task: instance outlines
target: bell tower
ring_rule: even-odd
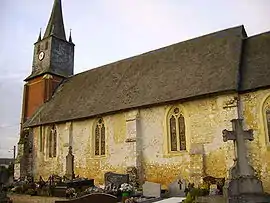
[[[61,0],[54,0],[54,2],[50,18],[43,37],[40,31],[37,41],[34,45],[32,68],[30,75],[24,80],[25,82],[23,96],[21,121],[20,140],[18,144],[18,153],[15,168],[14,178],[22,177],[26,175],[31,175],[32,167],[31,169],[32,151],[32,137],[31,129],[24,129],[23,125],[37,110],[41,106],[50,99],[60,83],[67,78],[73,75],[74,69],[74,44],[72,40],[70,32],[69,40],[66,39],[62,10]]]
[[[54,0],[54,2],[51,14],[45,33],[43,37],[40,31],[38,39],[34,46],[32,69],[31,74],[25,79],[24,96],[22,116],[22,123],[32,116],[35,111],[44,103],[50,99],[57,86],[66,78],[72,76],[74,71],[74,43],[72,42],[71,33],[68,41],[66,40],[66,36],[64,26],[61,0]]]

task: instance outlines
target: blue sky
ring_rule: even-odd
[[[72,29],[72,35],[75,45],[75,73],[77,73],[102,65],[125,58],[175,43],[227,28],[239,25],[244,25],[249,36],[270,31],[270,0],[264,0],[170,0],[62,0],[66,34]],[[12,152],[8,152],[18,141],[21,108],[23,81],[30,73],[32,64],[33,44],[37,39],[40,27],[44,33],[54,0],[0,0],[0,25],[1,29],[0,36],[0,96],[0,157],[12,157]]]

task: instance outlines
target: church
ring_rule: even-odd
[[[71,147],[74,158],[74,172],[81,177],[93,178],[96,184],[104,184],[104,173],[108,172],[125,173],[129,170],[135,170],[139,182],[152,181],[166,185],[178,178],[197,183],[205,176],[228,178],[228,170],[232,167],[235,156],[233,141],[223,142],[222,133],[224,129],[232,129],[231,119],[243,118],[243,129],[252,129],[254,137],[253,142],[247,141],[249,163],[256,169],[256,175],[262,179],[265,190],[270,193],[270,32],[248,37],[243,26],[233,27],[185,41],[99,67],[74,75],[74,44],[71,35],[67,38],[64,27],[61,0],[55,0],[47,27],[43,37],[41,32],[34,46],[32,72],[25,80],[22,105],[21,128],[18,157],[15,166],[15,176],[32,175],[36,180],[41,176],[46,179],[53,174],[63,176],[66,172],[66,157]]]

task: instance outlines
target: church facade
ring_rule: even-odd
[[[22,117],[22,124],[17,167],[18,177],[29,174],[38,179],[40,175],[45,178],[52,174],[65,175],[66,169],[66,157],[70,145],[75,158],[74,169],[76,175],[95,179],[96,184],[103,184],[104,173],[110,172],[126,173],[130,170],[135,170],[140,184],[146,180],[167,185],[178,177],[198,184],[203,176],[226,177],[235,157],[233,142],[223,142],[222,133],[223,129],[231,129],[231,119],[243,118],[244,129],[254,129],[254,141],[247,142],[250,162],[263,182],[266,191],[270,192],[270,110],[270,33],[263,33],[252,37],[248,37],[243,26],[238,26],[179,43],[74,75],[74,46],[71,36],[66,40],[61,5],[61,0],[55,0],[48,26],[43,37],[40,35],[35,45],[32,72],[25,80]]]

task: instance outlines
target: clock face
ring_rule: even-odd
[[[38,57],[40,61],[43,60],[43,59],[45,55],[46,54],[42,51],[41,51],[38,56]]]

